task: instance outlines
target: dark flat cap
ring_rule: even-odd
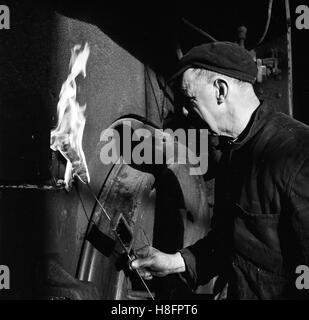
[[[174,80],[189,68],[200,68],[205,69],[229,76],[246,82],[255,83],[257,72],[257,67],[252,57],[248,51],[235,43],[227,42],[218,42],[220,41],[200,45],[195,47],[194,47],[189,51],[180,59],[177,71],[171,78],[170,81]]]

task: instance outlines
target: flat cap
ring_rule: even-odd
[[[189,68],[200,68],[205,69],[229,76],[246,82],[255,83],[257,72],[257,67],[250,53],[245,49],[235,43],[217,41],[194,47],[185,54],[180,60],[175,74],[170,78],[170,82],[174,80]]]

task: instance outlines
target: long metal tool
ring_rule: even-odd
[[[110,222],[111,222],[111,218],[109,214],[108,214],[106,210],[100,202],[90,186],[89,183],[86,183],[92,195],[96,202],[102,210],[105,215]],[[122,240],[116,231],[117,230],[112,229],[112,230],[122,247],[125,251],[128,258],[131,263],[133,260],[131,257],[129,252]],[[134,269],[139,277],[144,286],[152,300],[155,300],[149,288],[145,282],[138,269]],[[135,254],[133,250],[134,256]]]

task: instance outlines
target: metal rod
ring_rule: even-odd
[[[134,269],[138,275],[145,288],[149,294],[152,300],[155,300],[150,290],[145,282],[143,278],[139,272],[138,269]],[[113,230],[117,238],[121,244],[127,255],[127,256],[131,263],[133,260],[129,254],[127,250],[127,249],[123,243],[121,239],[115,230]],[[133,253],[135,254],[134,250]]]
[[[194,25],[190,22],[184,18],[182,18],[182,21],[188,26],[201,34],[206,37],[210,40],[214,42],[218,40],[217,39],[213,37],[208,33],[200,28]]]
[[[106,216],[109,221],[111,222],[111,218],[104,207],[102,205],[98,199],[97,198],[95,194],[89,184],[90,183],[86,183],[86,184],[90,191],[93,197],[96,201],[97,203],[100,207]]]
[[[98,199],[89,184],[90,183],[86,183],[92,195],[96,202],[102,210],[106,216],[109,221],[111,222],[111,218],[104,207],[103,206]],[[116,230],[112,229],[112,230],[116,237],[119,242],[126,253],[127,256],[130,262],[134,261],[133,260],[130,255],[127,248],[126,247],[122,241]],[[139,272],[138,269],[134,269],[139,277],[145,288],[150,296],[152,300],[155,300],[149,288],[145,282],[143,278]],[[133,252],[135,255],[134,251]]]
[[[288,99],[289,115],[293,117],[293,78],[292,57],[292,46],[291,31],[292,33],[291,24],[291,16],[290,9],[289,0],[285,0],[286,17],[287,31],[287,49],[288,55],[287,53],[288,59]]]
[[[260,45],[264,40],[267,34],[269,27],[272,14],[272,10],[273,0],[269,0],[268,9],[268,14],[266,23],[264,31],[261,37],[256,46],[256,47]]]

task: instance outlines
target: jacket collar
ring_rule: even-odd
[[[246,127],[240,135],[236,140],[226,137],[219,137],[219,142],[216,148],[222,150],[226,149],[230,149],[235,150],[240,148],[253,138],[268,122],[274,113],[276,109],[265,101],[261,101],[259,106],[253,113]]]

